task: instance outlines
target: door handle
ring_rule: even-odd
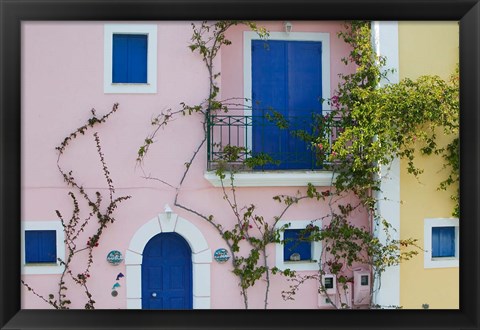
[[[157,294],[158,293],[154,292],[150,295],[155,298],[157,295]]]

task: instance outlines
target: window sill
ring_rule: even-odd
[[[37,266],[57,266],[59,265],[55,262],[30,262],[25,264],[26,267]]]
[[[458,258],[454,257],[432,257],[431,261],[443,261],[458,260]]]
[[[36,275],[57,274],[62,274],[64,270],[64,266],[63,265],[59,265],[55,263],[32,263],[30,264],[24,264],[22,268],[22,274],[27,275]]]
[[[303,261],[285,261],[281,263],[277,263],[276,266],[279,269],[283,271],[287,269],[289,269],[293,271],[318,271],[319,267],[318,262],[310,260],[307,260]]]
[[[148,86],[151,84],[147,83],[113,83],[110,85],[115,86]]]
[[[319,186],[328,187],[332,186],[332,176],[335,182],[335,177],[331,171],[266,171],[264,172],[240,172],[235,174],[235,186],[240,187],[289,187],[306,186],[310,183],[315,186]],[[221,187],[221,181],[214,171],[206,171],[204,177],[215,187]],[[230,186],[230,181],[227,174],[227,176],[224,180],[224,186]]]
[[[424,263],[424,268],[428,269],[439,268],[458,268],[459,266],[459,258],[455,257],[445,257],[441,258],[435,257],[437,258],[432,258]]]
[[[300,260],[298,261],[284,260],[283,264],[284,263],[286,265],[293,265],[306,264],[317,263],[317,261],[315,260]]]

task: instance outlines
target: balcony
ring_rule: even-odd
[[[248,182],[247,186],[280,186],[288,186],[295,185],[301,181],[303,186],[307,179],[317,180],[320,185],[331,184],[332,174],[325,169],[326,162],[318,162],[318,158],[325,159],[331,151],[319,146],[314,147],[313,138],[322,134],[331,145],[339,131],[339,120],[325,121],[330,112],[324,111],[322,115],[301,116],[283,116],[276,112],[270,110],[258,111],[263,115],[252,115],[250,109],[235,109],[225,113],[212,114],[207,120],[207,172],[205,177],[214,184],[214,171],[221,165],[237,171],[236,179],[246,177]],[[266,178],[271,178],[264,185],[260,182]],[[318,181],[320,175],[322,179]]]

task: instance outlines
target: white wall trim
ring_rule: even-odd
[[[281,270],[289,269],[297,271],[315,271],[319,269],[319,264],[321,256],[322,249],[321,242],[317,241],[311,243],[312,247],[311,256],[316,262],[301,261],[297,262],[284,262],[284,244],[279,243],[275,244],[275,266]],[[310,221],[312,220],[297,220],[295,221],[281,220],[277,222],[275,227],[278,229],[285,225],[290,224],[290,226],[286,229],[304,229],[310,224],[312,224],[322,228],[322,221],[320,220]],[[280,230],[280,240],[283,241],[284,237],[284,232]]]
[[[125,257],[126,273],[126,287],[127,309],[141,309],[142,304],[141,301],[142,296],[141,269],[144,248],[151,238],[163,232],[175,232],[182,236],[188,243],[192,251],[193,309],[210,309],[211,290],[210,283],[211,279],[210,270],[212,259],[212,253],[205,238],[199,229],[193,224],[187,220],[180,217],[176,214],[171,214],[169,218],[166,214],[162,213],[156,217],[147,222],[136,231],[131,240]]]
[[[376,195],[378,211],[382,217],[388,220],[392,227],[391,233],[391,239],[400,239],[400,161],[397,157],[391,164],[382,166],[379,175],[381,179],[381,191]],[[378,21],[372,22],[372,42],[377,55],[386,56],[387,60],[385,69],[394,69],[395,71],[388,75],[387,79],[380,82],[380,85],[399,83],[398,22]],[[381,278],[381,283],[376,279],[375,293],[373,299],[374,303],[383,306],[400,306],[400,266],[393,266],[386,269]],[[377,224],[374,228],[374,234],[379,238],[382,243],[385,243],[387,238],[382,224]]]
[[[264,172],[251,172],[235,173],[235,186],[242,187],[281,187],[308,186],[308,183],[321,187],[328,187],[332,186],[332,180],[334,182],[337,175],[329,171],[268,171]],[[214,187],[221,187],[221,181],[218,175],[213,171],[204,172],[204,178],[208,180]],[[230,185],[230,180],[228,176],[224,181],[224,185]]]
[[[104,24],[104,93],[157,93],[157,24]],[[130,84],[126,83],[112,83],[112,69],[113,37],[114,33],[131,34],[144,34],[148,35],[147,62],[147,83],[134,83]]]
[[[459,267],[459,218],[428,218],[424,220],[424,268],[452,268]],[[432,227],[455,227],[455,258],[432,258]]]
[[[25,264],[25,230],[56,230],[56,247],[57,259],[65,260],[65,233],[61,221],[56,220],[54,221],[25,221],[21,223],[21,273],[26,275],[39,274],[61,274],[65,267],[58,262],[50,264]]]

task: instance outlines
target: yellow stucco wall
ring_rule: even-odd
[[[459,60],[459,30],[457,22],[399,22],[399,69],[400,79],[407,77],[414,79],[422,75],[438,75],[446,80],[453,73]],[[400,177],[401,185],[401,223],[400,234],[402,238],[414,237],[419,239],[419,245],[423,247],[424,223],[424,218],[447,218],[451,216],[453,204],[449,197],[452,191],[437,191],[438,183],[446,176],[446,172],[441,170],[442,160],[418,156],[418,165],[426,171],[420,176],[420,182],[406,171],[406,162],[402,160]],[[459,268],[424,269],[423,251],[412,260],[403,263],[400,268],[400,305],[404,308],[422,308],[422,304],[427,303],[431,309],[444,308],[459,308]]]

